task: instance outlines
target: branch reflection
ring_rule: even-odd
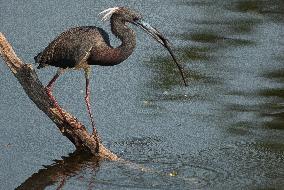
[[[100,165],[100,158],[89,154],[85,152],[75,151],[66,157],[62,157],[62,160],[55,160],[55,163],[44,167],[44,169],[40,169],[37,173],[35,173],[31,176],[18,187],[15,189],[18,190],[44,189],[50,186],[57,185],[57,189],[63,188],[67,180],[77,175],[85,168],[92,168],[96,172]]]

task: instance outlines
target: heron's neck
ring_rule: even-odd
[[[121,21],[121,19],[114,17],[111,20],[111,29],[113,34],[121,40],[121,45],[118,47],[113,49],[118,53],[120,54],[122,61],[128,58],[132,53],[135,48],[136,44],[136,36],[134,31],[127,26],[125,22]]]

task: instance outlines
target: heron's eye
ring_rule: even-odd
[[[138,17],[134,17],[133,20],[134,21],[138,21],[140,19]]]

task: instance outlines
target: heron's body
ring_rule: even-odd
[[[45,50],[40,53],[35,57],[35,61],[40,64],[38,68],[44,67],[49,65],[62,68],[74,68],[79,65],[82,59],[87,55],[91,53],[89,53],[93,48],[97,48],[97,46],[104,47],[109,46],[109,42],[108,35],[103,29],[91,26],[82,27],[72,28],[62,33],[49,44],[45,49]]]
[[[119,27],[112,23],[112,30],[115,31],[120,32],[123,34],[118,36],[122,41],[122,43],[118,48],[113,48],[110,44],[109,37],[107,33],[102,29],[94,26],[83,26],[70,29],[62,33],[56,38],[46,47],[44,51],[40,53],[35,57],[35,61],[40,64],[38,68],[41,68],[49,65],[61,68],[73,68],[77,69],[85,67],[90,65],[112,66],[120,63],[129,57],[133,51],[136,45],[135,38],[135,33],[131,29],[123,27]],[[131,41],[131,44],[127,43],[127,41]]]

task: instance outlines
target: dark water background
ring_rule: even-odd
[[[104,28],[110,33],[109,24],[101,22],[97,14],[104,9],[116,6],[129,6],[142,13],[147,21],[162,31],[171,41],[179,58],[186,70],[189,87],[183,87],[178,73],[167,52],[144,33],[133,27],[137,32],[137,47],[131,58],[116,67],[93,67],[92,94],[92,103],[98,129],[106,146],[122,157],[151,170],[144,171],[125,164],[98,160],[85,155],[74,153],[74,146],[59,133],[54,125],[28,98],[1,59],[0,68],[0,189],[13,189],[19,186],[23,189],[41,188],[54,189],[61,186],[66,189],[284,189],[284,85],[284,0],[220,0],[212,1],[206,0],[120,1],[72,1],[0,0],[0,31],[4,33],[20,57],[28,63],[32,63],[35,55],[40,51],[56,36],[67,28],[82,25],[96,25]],[[86,124],[90,124],[88,119],[84,102],[84,72],[72,71],[63,75],[56,84],[54,93],[61,105],[75,115]],[[38,71],[41,80],[46,84],[57,69],[50,68]],[[119,41],[112,36],[113,45],[118,45]]]

